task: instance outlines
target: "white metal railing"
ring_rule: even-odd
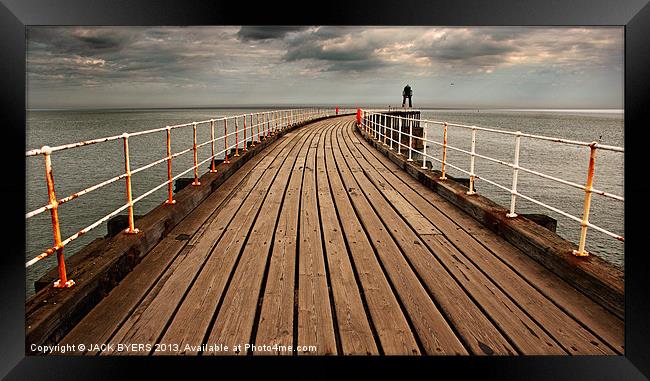
[[[26,262],[26,268],[57,252],[59,279],[53,286],[62,288],[74,285],[74,281],[67,278],[63,249],[67,245],[128,208],[128,227],[124,233],[135,234],[138,230],[134,225],[133,205],[167,185],[167,198],[164,204],[171,205],[175,204],[172,187],[174,181],[192,170],[194,178],[192,185],[196,186],[200,185],[198,167],[211,160],[210,172],[216,172],[215,156],[225,154],[224,164],[230,163],[229,152],[234,151],[234,156],[239,156],[240,143],[242,152],[247,152],[249,140],[251,147],[287,128],[319,118],[337,114],[352,113],[354,110],[344,109],[305,108],[267,111],[217,118],[175,125],[78,142],[51,147],[45,146],[39,149],[33,149],[26,152],[26,157],[43,156],[45,163],[45,177],[48,194],[48,204],[26,213],[26,220],[49,210],[51,215],[54,240],[54,244],[37,256]],[[60,151],[119,140],[122,141],[125,167],[123,173],[63,198],[57,199],[54,189],[53,171],[51,161],[51,155]],[[61,239],[58,211],[58,206],[122,179],[126,181],[126,203],[65,239]],[[131,169],[129,139],[154,133],[166,133],[166,156],[136,169]],[[131,176],[165,162],[167,163],[167,180],[134,199],[132,193]],[[193,143],[191,147],[173,154],[171,150],[172,130],[193,128]],[[172,177],[172,159],[193,151],[193,166]],[[202,143],[197,143],[197,132],[198,128],[210,128],[210,139]],[[211,156],[198,163],[197,154],[198,148],[211,145]],[[223,140],[223,150],[215,153],[215,142]],[[221,123],[223,127],[223,135],[215,138],[215,128],[220,128]]]
[[[573,252],[575,256],[586,256],[590,254],[585,250],[587,227],[596,230],[620,241],[624,241],[624,237],[589,222],[592,193],[614,200],[623,202],[625,197],[593,188],[596,151],[600,150],[624,153],[624,148],[592,142],[585,142],[504,130],[432,120],[414,118],[388,114],[385,110],[371,110],[359,109],[356,116],[360,126],[369,136],[381,142],[392,150],[397,144],[397,153],[401,156],[403,148],[408,150],[408,161],[413,161],[413,152],[422,156],[422,169],[428,169],[427,161],[440,163],[441,173],[440,180],[446,180],[446,166],[455,169],[469,176],[469,186],[468,195],[475,194],[474,183],[476,179],[480,179],[510,194],[510,208],[506,216],[512,218],[517,216],[515,211],[517,196],[550,210],[579,223],[581,227],[578,249]],[[521,138],[526,138],[576,146],[589,147],[590,152],[586,185],[583,185],[520,166],[519,162],[521,142]],[[581,190],[585,193],[582,218],[578,217],[517,191],[519,170],[536,176]],[[512,163],[476,153],[476,131],[480,131],[511,136],[515,138],[514,158]],[[475,162],[476,157],[482,159],[512,168],[512,184],[507,187],[476,173]],[[469,150],[448,145],[448,130],[450,126],[471,131],[471,144]],[[448,162],[447,157],[447,149],[470,156],[469,171]],[[443,142],[427,139],[427,126],[440,126],[443,130]],[[427,142],[442,148],[442,157],[438,158],[427,153]],[[413,135],[413,127],[415,123],[421,124],[423,129],[423,137]],[[414,139],[422,142],[422,152],[414,148]],[[406,125],[408,132],[404,131]]]

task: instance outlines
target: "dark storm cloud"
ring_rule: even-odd
[[[242,26],[237,33],[238,38],[243,41],[251,41],[275,39],[283,39],[288,33],[304,31],[310,27],[305,26]]]
[[[490,87],[502,83],[486,77],[493,74],[512,79],[510,83],[526,78],[542,87],[551,78],[589,81],[596,74],[609,84],[621,82],[623,42],[622,28],[606,28],[473,27],[469,28],[286,26],[245,26],[235,27],[27,27],[27,67],[29,92],[49,101],[59,99],[58,91],[74,94],[83,102],[85,90],[111,91],[127,101],[134,88],[151,95],[173,92],[183,99],[199,102],[239,91],[258,92],[266,88],[270,94],[279,94],[278,90],[290,86],[294,95],[304,100],[314,96],[314,81],[320,81],[318,87],[336,93],[337,87],[359,82],[379,86],[408,78],[410,83],[472,76],[474,81],[492,81]],[[372,97],[384,91],[367,88],[364,97]],[[198,88],[206,89],[204,94],[194,93]]]
[[[139,36],[129,31],[123,31],[106,28],[61,28],[33,27],[28,29],[27,38],[30,43],[34,44],[35,48],[42,47],[46,47],[51,53],[65,53],[78,55],[114,52],[122,49],[137,38]]]
[[[368,38],[362,34],[364,28],[338,27],[319,27],[291,37],[285,40],[287,52],[283,57],[287,62],[304,60],[317,62],[322,65],[324,71],[341,72],[361,72],[379,68],[390,64],[383,60],[375,54],[375,50],[380,47],[386,42],[376,38]]]
[[[112,86],[119,82],[132,84],[174,85],[190,83],[200,79],[200,74],[207,76],[210,69],[214,67],[219,54],[223,54],[224,49],[218,49],[220,36],[207,29],[170,28],[162,29],[140,28],[85,28],[79,27],[69,28],[33,27],[28,29],[28,72],[32,82],[37,79],[45,86],[74,86],[97,85],[103,82],[107,86]],[[43,79],[50,78],[50,84]]]

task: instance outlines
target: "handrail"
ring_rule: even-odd
[[[620,241],[624,241],[624,237],[589,222],[589,217],[592,194],[597,194],[606,198],[623,202],[625,197],[593,188],[593,182],[595,167],[595,160],[597,149],[620,153],[624,153],[624,148],[592,142],[586,142],[532,134],[502,130],[491,127],[483,127],[389,114],[384,110],[357,109],[357,123],[371,137],[393,149],[393,145],[397,144],[397,154],[402,155],[402,148],[408,149],[408,161],[412,161],[413,152],[422,155],[422,169],[428,169],[427,160],[441,163],[441,181],[446,180],[446,166],[455,169],[470,176],[468,195],[475,195],[474,180],[479,179],[511,194],[510,210],[506,215],[510,219],[518,216],[515,211],[516,198],[520,197],[580,223],[581,227],[578,249],[572,252],[577,256],[586,256],[590,254],[585,250],[587,227],[596,230]],[[521,137],[590,148],[587,178],[585,185],[580,184],[520,166],[519,162]],[[534,198],[521,193],[517,189],[519,170],[533,175],[585,191],[582,217],[577,217]],[[476,131],[508,135],[515,137],[514,159],[512,163],[476,153]],[[512,168],[512,186],[507,187],[475,173],[475,158],[482,159]],[[449,144],[447,134],[449,127],[457,127],[471,131],[471,145],[469,151]],[[447,162],[447,148],[471,157],[469,171]],[[426,129],[430,125],[437,125],[443,127],[443,143],[428,139]],[[427,142],[442,147],[442,159],[436,158],[426,152]],[[415,122],[424,124],[422,137],[414,135],[412,129]],[[421,140],[423,148],[422,152],[414,148],[414,139]],[[410,127],[408,132],[403,131],[404,124]],[[403,143],[404,138],[408,138],[408,144]]]
[[[305,108],[301,109],[289,109],[273,110],[228,116],[128,133],[61,145],[53,147],[46,146],[26,151],[26,157],[44,156],[48,199],[48,204],[26,213],[26,220],[49,210],[50,211],[55,244],[25,263],[27,268],[54,253],[57,253],[59,278],[53,285],[58,288],[72,287],[75,281],[67,278],[63,250],[65,246],[128,208],[129,225],[125,233],[134,234],[139,231],[134,225],[133,205],[166,185],[168,189],[165,205],[174,205],[172,186],[175,180],[189,172],[193,171],[194,180],[192,185],[196,186],[200,185],[198,167],[211,160],[210,172],[217,172],[214,163],[218,155],[225,154],[224,164],[230,163],[227,152],[235,150],[234,156],[239,156],[240,144],[244,143],[242,151],[246,153],[248,141],[253,146],[286,129],[318,118],[334,115],[334,110],[322,108]],[[60,151],[119,140],[122,140],[125,166],[124,173],[98,183],[60,199],[56,198],[51,160],[52,154]],[[65,239],[61,239],[58,211],[59,206],[122,179],[126,179],[126,203]],[[166,133],[166,156],[135,169],[130,169],[129,139],[160,132]],[[137,197],[132,198],[131,176],[165,162],[167,163],[167,180]],[[192,127],[193,139],[191,147],[175,153],[171,151],[172,130]],[[193,151],[193,166],[172,177],[172,159]],[[205,142],[197,143],[197,128],[210,127],[210,139]],[[211,144],[211,156],[198,163],[197,150]],[[223,122],[224,135],[214,138],[218,122]],[[223,139],[224,149],[215,153],[215,142]],[[337,107],[336,114],[352,113],[352,110],[341,110]],[[243,142],[238,138],[243,132]]]

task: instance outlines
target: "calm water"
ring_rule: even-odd
[[[46,144],[52,146],[100,137],[219,117],[259,111],[251,109],[232,109],[178,110],[89,111],[31,111],[27,112],[26,149],[38,148]],[[584,141],[600,140],[603,144],[623,146],[623,113],[582,113],[526,111],[449,111],[423,110],[422,118],[449,121]],[[55,153],[52,158],[57,197],[63,197],[115,176],[123,172],[122,144],[119,140]],[[579,183],[585,182],[589,153],[589,149],[522,138],[520,165],[532,169]],[[124,182],[119,181],[63,205],[59,209],[62,239],[66,238],[125,203]],[[518,186],[520,192],[579,217],[582,212],[584,192],[520,172]],[[602,151],[597,154],[594,187],[623,196],[623,154]],[[135,169],[165,156],[165,132],[130,139],[131,168]],[[31,211],[47,203],[42,156],[26,160],[26,210]],[[590,222],[623,235],[623,203],[594,195]],[[43,213],[28,220],[26,224],[27,259],[31,259],[53,243],[49,213]],[[511,162],[514,154],[514,138],[479,131],[477,135],[477,153]],[[601,233],[589,230],[587,249],[618,266],[623,264],[623,244]],[[517,202],[517,211],[521,213],[546,213],[558,220],[558,234],[577,243],[580,227],[578,223],[520,198]],[[138,196],[167,180],[165,163],[133,176],[133,198]],[[475,166],[477,174],[509,187],[512,180],[511,168],[477,159]],[[33,294],[33,283],[57,262],[53,255],[27,269],[26,285],[28,297]],[[479,179],[476,184],[478,192],[505,206],[509,206],[509,194]],[[134,207],[136,214],[145,214],[165,200],[165,187],[138,203]],[[106,234],[105,224],[66,246],[66,256],[70,255],[93,240]],[[173,131],[172,150],[178,152],[191,146],[193,131],[189,128]],[[448,143],[469,150],[471,140],[469,130],[449,128]],[[174,176],[192,166],[192,155],[189,153],[173,160]],[[459,167],[469,169],[469,158],[462,154],[451,151],[447,154],[449,162]],[[433,125],[428,127],[428,138],[442,141],[442,129]],[[209,130],[207,126],[198,131],[198,142],[209,140]],[[208,145],[198,155],[199,162],[209,158],[210,150]],[[428,148],[433,155],[440,155],[437,145]],[[468,177],[450,168],[451,176]],[[216,128],[217,135],[222,134],[222,128]],[[207,171],[207,163],[200,171]]]

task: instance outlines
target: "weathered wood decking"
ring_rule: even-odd
[[[234,354],[201,348],[200,344],[236,346],[252,345],[315,346],[310,350],[286,354],[622,354],[624,323],[541,265],[404,172],[368,144],[354,129],[354,117],[341,117],[313,123],[289,133],[245,164],[178,225],[62,340],[61,344],[178,344],[178,352],[107,350],[98,354]],[[277,352],[257,351],[252,354],[273,354]]]

